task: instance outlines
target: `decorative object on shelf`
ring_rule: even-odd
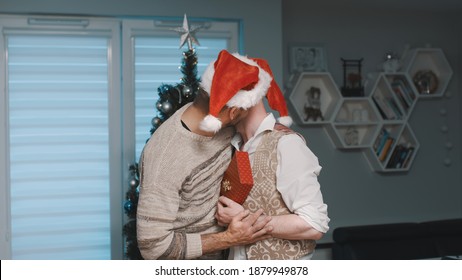
[[[357,122],[355,123],[363,122],[367,122],[369,119],[369,113],[367,109],[354,109],[352,112],[352,116],[351,118],[352,122]]]
[[[350,121],[350,112],[348,107],[346,106],[342,106],[339,110],[335,119],[335,122],[342,123],[342,122],[345,123]]]
[[[420,94],[432,94],[436,92],[438,88],[438,84],[439,84],[437,75],[431,70],[419,70],[421,71],[417,71],[413,78],[413,81],[417,89]]]
[[[311,86],[306,92],[307,99],[304,108],[305,118],[304,116],[304,121],[308,121],[310,119],[314,120],[312,121],[317,121],[319,117],[320,120],[324,120],[322,113],[320,109],[321,107],[321,103],[320,99],[321,95],[321,92],[320,88]]]
[[[341,89],[341,92],[344,97],[353,97],[364,96],[364,88],[362,84],[362,77],[361,73],[362,63],[363,59],[345,59],[341,58],[343,65],[343,85]]]
[[[355,127],[351,126],[352,127],[348,127],[345,133],[344,138],[346,144],[350,146],[357,146],[359,143],[359,135],[358,131]]]
[[[351,119],[353,123],[354,122],[361,122],[361,109],[356,109],[354,110],[353,110]]]
[[[302,125],[317,126],[322,125],[331,120],[338,103],[337,103],[341,96],[339,89],[329,72],[303,72],[299,73],[295,73],[290,78],[292,81],[287,93],[291,110],[293,110],[294,119],[298,124]]]
[[[385,58],[382,67],[384,72],[389,73],[393,73],[398,72],[401,67],[400,59],[399,58],[394,52],[388,52],[385,54]]]
[[[320,72],[327,71],[326,58],[325,51],[323,47],[319,46],[307,46],[295,45],[290,48],[290,60],[291,72]]]

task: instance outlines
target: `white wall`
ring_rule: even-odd
[[[322,128],[296,126],[306,137],[311,148],[318,156],[323,167],[320,179],[325,200],[329,206],[332,230],[340,226],[367,224],[417,221],[462,217],[461,140],[461,116],[460,111],[462,100],[459,84],[461,69],[461,43],[460,22],[456,17],[461,13],[411,10],[398,11],[391,5],[378,9],[355,6],[348,7],[346,3],[341,6],[316,4],[300,0],[283,1],[283,22],[284,80],[287,81],[289,76],[288,54],[289,46],[293,43],[322,43],[325,47],[328,59],[328,69],[339,86],[342,82],[342,67],[340,58],[364,58],[363,67],[363,75],[377,70],[377,66],[383,61],[384,54],[388,51],[402,52],[405,45],[409,44],[413,47],[424,47],[427,43],[443,49],[454,71],[453,79],[448,88],[452,95],[450,99],[445,98],[419,101],[409,121],[420,143],[420,148],[413,165],[408,173],[382,175],[371,171],[366,160],[360,152],[343,152],[334,148]],[[446,153],[445,144],[447,136],[439,131],[444,121],[439,113],[441,108],[446,108],[450,139],[454,146],[449,155],[453,164],[447,168],[443,163]],[[331,231],[324,240],[330,240]]]

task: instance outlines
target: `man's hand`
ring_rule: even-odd
[[[231,221],[226,231],[224,232],[227,237],[226,238],[233,246],[238,245],[243,245],[253,243],[257,241],[266,239],[271,237],[271,233],[274,228],[268,224],[271,220],[271,217],[263,214],[263,210],[259,209],[256,213],[251,213],[247,210],[242,211],[235,216]]]
[[[226,249],[233,246],[250,244],[262,240],[270,238],[273,227],[267,223],[271,222],[271,217],[263,214],[263,210],[259,209],[256,213],[251,213],[247,210],[239,212],[231,221],[226,231],[222,232],[201,235],[202,247],[202,254],[206,254],[214,251]]]
[[[231,223],[232,218],[236,216],[240,212],[244,211],[244,207],[243,206],[228,198],[224,196],[220,196],[217,205],[217,212],[215,216],[220,226],[226,226],[230,223]]]

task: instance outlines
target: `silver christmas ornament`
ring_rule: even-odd
[[[190,97],[192,93],[192,89],[188,86],[184,86],[182,89],[182,93],[185,98],[189,98]]]
[[[137,179],[133,178],[129,181],[130,188],[131,187],[133,188],[138,186],[139,182]]]
[[[162,104],[159,100],[156,104],[156,106],[157,110],[161,111],[162,109]]]
[[[167,114],[167,113],[171,112],[171,111],[173,108],[172,104],[168,101],[166,101],[162,103],[162,107],[161,111]]]
[[[151,124],[153,127],[157,127],[160,126],[161,122],[161,119],[158,117],[154,117],[153,119],[152,117]]]

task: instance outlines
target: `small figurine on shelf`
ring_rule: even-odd
[[[359,143],[359,139],[358,130],[354,127],[348,127],[348,128],[345,133],[344,137],[345,143],[349,146],[357,146]]]
[[[364,88],[361,81],[362,79],[361,71],[362,63],[362,59],[355,60],[351,59],[345,59],[341,58],[343,63],[344,79],[343,87],[341,89],[342,95],[346,97],[351,97],[364,96]]]
[[[321,106],[320,95],[321,97],[321,92],[320,88],[315,87],[311,86],[309,90],[306,91],[307,99],[305,104],[304,107],[305,116],[304,121],[307,121],[312,118],[314,122],[318,120],[318,118],[324,120],[321,110],[320,111]]]
[[[421,71],[417,71],[413,78],[413,81],[417,89],[420,94],[432,94],[436,92],[438,88],[438,78],[436,74],[431,70],[419,70]]]
[[[396,73],[401,67],[401,63],[399,58],[395,53],[391,52],[387,52],[385,55],[385,58],[382,67],[384,72],[389,73]]]

